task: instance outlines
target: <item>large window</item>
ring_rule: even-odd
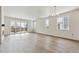
[[[20,34],[20,31],[27,31],[27,21],[19,20],[11,20],[10,23],[11,28],[11,32],[17,32],[18,33],[19,32]]]
[[[60,30],[69,30],[69,16],[61,16],[57,18],[57,29]]]

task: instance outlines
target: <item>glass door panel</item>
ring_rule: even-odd
[[[12,19],[10,21],[10,30],[11,28],[10,34],[12,34],[16,33],[15,28],[16,28],[15,21],[16,20]]]
[[[21,32],[23,33],[27,31],[27,26],[26,21],[21,21]]]
[[[21,21],[20,20],[16,20],[16,33],[20,33],[21,31]]]

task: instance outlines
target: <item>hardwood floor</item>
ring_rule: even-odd
[[[79,42],[77,41],[70,40],[58,38],[44,35],[33,33],[26,33],[22,34],[11,35],[4,37],[3,43],[0,45],[0,52],[3,53],[78,53],[79,51]]]

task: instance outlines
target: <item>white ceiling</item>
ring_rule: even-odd
[[[54,14],[54,7],[52,6],[5,6],[3,7],[4,9],[4,15],[7,16],[15,17],[27,19],[27,18],[34,19],[35,17],[42,16],[48,16],[50,14]],[[56,12],[57,14],[61,13],[72,10],[73,9],[78,8],[78,6],[57,6],[56,8]]]

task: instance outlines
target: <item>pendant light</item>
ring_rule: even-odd
[[[54,12],[53,16],[56,16],[56,6],[54,6],[53,12]]]
[[[50,7],[50,12],[49,16],[56,16],[56,6],[52,6],[54,7]]]

